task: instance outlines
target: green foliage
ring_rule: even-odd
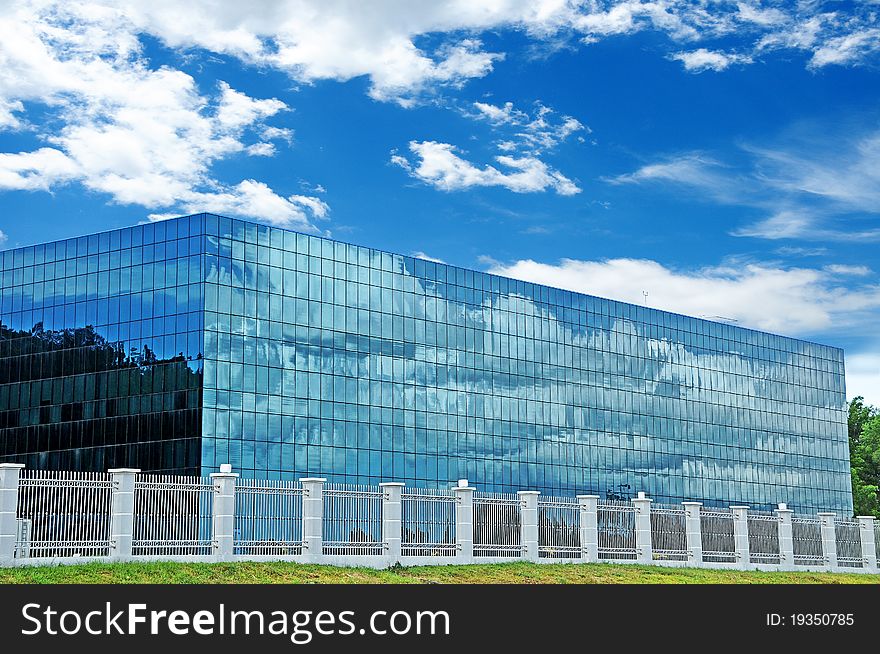
[[[873,515],[880,519],[880,410],[870,405],[865,405],[862,397],[856,397],[849,404],[849,439],[854,511],[855,515]]]

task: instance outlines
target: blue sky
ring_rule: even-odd
[[[880,402],[880,2],[573,1],[405,2],[264,1],[254,7],[232,2],[20,2],[0,3],[0,239],[7,248],[206,209],[627,301],[648,305],[842,346],[848,357],[848,393]]]

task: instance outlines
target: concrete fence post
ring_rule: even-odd
[[[300,481],[303,488],[303,524],[302,528],[303,554],[305,560],[312,563],[317,562],[321,559],[323,552],[323,486],[326,481],[326,478],[301,478]]]
[[[522,555],[522,560],[533,562],[538,562],[539,558],[538,509],[538,503],[539,491],[518,491],[517,495],[520,500],[520,524]]]
[[[111,497],[110,554],[111,560],[124,561],[131,559],[134,524],[134,496],[136,474],[141,473],[139,469],[120,468],[108,470],[113,482],[113,487]]]
[[[378,484],[383,493],[382,518],[382,537],[387,563],[390,566],[400,562],[402,535],[402,494],[405,484],[398,482],[386,482]]]
[[[473,500],[474,488],[467,485],[467,481],[463,479],[459,486],[453,488],[456,500],[455,509],[455,536],[457,549],[456,560],[461,563],[472,563],[474,555],[474,509]]]
[[[598,507],[599,495],[578,495],[577,498],[579,503],[581,558],[587,562],[596,562],[599,560],[598,553]]]
[[[863,562],[866,570],[876,573],[878,570],[874,524],[875,516],[858,516],[860,539]]]
[[[645,492],[638,491],[638,497],[631,499],[635,509],[635,534],[636,540],[637,560],[642,563],[651,563],[653,559],[650,511],[650,505],[653,500],[645,497]]]
[[[748,506],[731,506],[730,509],[734,516],[734,539],[736,558],[741,567],[747,567],[751,564],[750,555],[748,518]]]
[[[18,531],[17,518],[20,473],[24,465],[11,463],[0,463],[0,566],[7,566],[12,564],[14,557]]]
[[[778,537],[780,556],[780,569],[785,570],[791,570],[795,569],[794,556],[794,547],[792,525],[792,510],[788,509],[785,503],[780,503],[775,511],[779,520],[778,525]]]
[[[825,564],[829,570],[834,570],[838,567],[837,560],[836,531],[835,526],[836,512],[821,512],[817,514],[820,521],[822,548]]]
[[[212,529],[213,555],[217,561],[229,561],[233,560],[234,546],[235,487],[235,481],[239,474],[231,472],[231,464],[221,464],[219,473],[212,473],[210,477],[214,484],[214,492],[212,516]]]
[[[703,561],[702,540],[701,509],[702,503],[698,502],[682,502],[685,512],[685,521],[686,547],[688,551],[688,561],[699,566]]]

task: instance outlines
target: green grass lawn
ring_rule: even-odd
[[[651,584],[787,584],[792,583],[818,584],[880,584],[880,575],[840,574],[825,573],[736,571],[607,564],[552,564],[510,563],[484,565],[450,566],[397,567],[385,570],[377,570],[275,562],[271,563],[244,562],[215,564],[201,563],[127,563],[15,568],[0,569],[0,584],[21,583],[168,583],[183,584],[206,583],[331,583],[354,584],[416,584],[423,583],[464,584],[483,583],[521,584],[545,584],[549,583],[582,584],[644,583]]]

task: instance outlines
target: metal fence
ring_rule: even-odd
[[[578,501],[572,498],[552,497],[539,497],[538,504],[538,549],[540,558],[561,559],[579,558],[581,554],[580,525],[580,511]]]
[[[134,555],[164,556],[169,555],[208,555],[212,553],[212,507],[214,495],[214,484],[209,477],[161,475],[140,475],[134,485],[134,521],[132,551]]]
[[[409,489],[401,495],[402,525],[402,556],[454,556],[457,550],[456,541],[456,498],[451,490]]]
[[[597,515],[598,539],[598,558],[606,560],[612,559],[627,560],[634,560],[637,556],[635,525],[635,508],[630,502],[607,500],[598,504]]]
[[[593,494],[577,498],[477,492],[465,484],[438,490],[407,488],[401,484],[370,486],[330,484],[319,478],[297,481],[238,479],[227,466],[210,477],[141,474],[133,470],[117,470],[107,474],[30,471],[0,463],[0,497],[16,507],[16,512],[0,511],[0,566],[34,563],[71,563],[87,559],[110,560],[147,559],[226,561],[275,559],[382,567],[395,563],[469,563],[488,559],[546,562],[637,562],[668,566],[743,567],[770,570],[796,566],[800,569],[863,572],[877,571],[874,551],[880,549],[880,524],[869,518],[849,519],[828,514],[795,516],[782,504],[775,513],[653,503],[641,495],[631,500],[602,500]]]
[[[821,565],[825,559],[823,552],[821,529],[821,524],[818,518],[792,517],[793,556],[795,565]]]
[[[731,563],[736,561],[734,522],[735,515],[729,511],[707,509],[700,512],[702,551],[703,560],[707,562]]]
[[[780,560],[779,533],[779,518],[776,514],[755,511],[748,514],[748,530],[749,550],[751,559],[756,562],[772,564],[778,564]]]
[[[650,516],[653,556],[653,560],[669,560],[686,561],[689,557],[686,532],[686,512],[681,505],[668,505],[656,504],[651,506]]]
[[[475,556],[520,557],[522,553],[521,530],[521,499],[515,495],[495,493],[481,493],[475,492],[473,496],[473,547]]]
[[[836,519],[834,525],[835,531],[837,562],[839,566],[848,567],[862,567],[863,563],[863,556],[861,546],[860,526],[858,522],[849,520]]]
[[[303,521],[303,489],[299,481],[271,481],[244,479],[237,482],[235,495],[234,546],[235,554],[272,555],[297,555],[302,553],[303,543],[302,533]]]
[[[110,546],[111,501],[113,485],[110,475],[105,473],[58,472],[24,470],[20,476],[17,515],[19,525],[14,555],[19,558],[38,557],[91,557],[108,555]]]
[[[336,484],[325,484],[323,492],[323,553],[330,555],[377,555],[383,553],[382,524],[382,505],[383,493],[373,487]]]

